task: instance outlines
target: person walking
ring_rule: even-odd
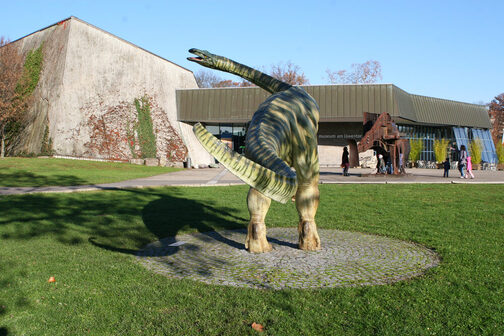
[[[472,163],[471,156],[468,156],[467,159],[466,171],[467,173],[465,176],[465,178],[468,178],[469,175],[471,179],[474,179],[474,176],[472,172]]]
[[[467,153],[465,145],[461,145],[460,150],[459,156],[458,167],[459,170],[461,175],[460,178],[465,178],[464,169],[467,163]]]
[[[343,176],[349,176],[348,169],[349,171],[349,155],[348,148],[346,147],[344,147],[342,157],[342,163],[341,165],[343,169]]]
[[[399,173],[402,174],[406,174],[404,166],[403,153],[401,153],[403,152],[399,153]]]
[[[386,167],[384,159],[382,154],[379,154],[378,157],[378,174],[386,174]]]

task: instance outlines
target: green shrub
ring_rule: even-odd
[[[421,139],[410,139],[410,149],[409,160],[412,162],[419,160],[421,152],[423,148],[423,140]]]
[[[469,148],[469,150],[471,158],[472,163],[475,164],[479,164],[481,161],[482,155],[482,151],[481,140],[479,139],[475,139],[470,143]]]
[[[440,140],[435,140],[434,143],[434,152],[436,160],[438,163],[442,162],[446,159],[448,146],[450,142],[448,139],[442,139]]]

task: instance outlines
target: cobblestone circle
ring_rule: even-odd
[[[278,290],[288,288],[296,288],[300,289],[330,287],[339,287],[388,284],[421,275],[428,269],[439,264],[439,258],[435,252],[417,244],[375,235],[335,230],[318,230],[322,243],[322,249],[315,252],[306,252],[297,248],[297,228],[267,228],[268,241],[273,245],[273,251],[261,254],[253,254],[246,251],[244,245],[246,229],[190,234],[167,238],[148,245],[137,256],[139,262],[152,270],[171,278],[197,280],[208,284]]]

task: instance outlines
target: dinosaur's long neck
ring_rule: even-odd
[[[284,82],[276,79],[268,75],[247,66],[226,58],[222,57],[217,63],[218,68],[223,71],[231,73],[239,76],[249,81],[271,93],[274,93],[286,90],[292,87],[291,85]]]

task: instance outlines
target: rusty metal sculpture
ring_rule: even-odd
[[[405,164],[410,152],[409,140],[400,138],[402,137],[394,121],[387,112],[383,112],[382,114],[364,113],[364,133],[365,133],[358,146],[358,151],[361,152],[371,149],[375,150],[377,154],[381,154],[389,158],[393,168],[392,170],[394,175],[405,174]]]

